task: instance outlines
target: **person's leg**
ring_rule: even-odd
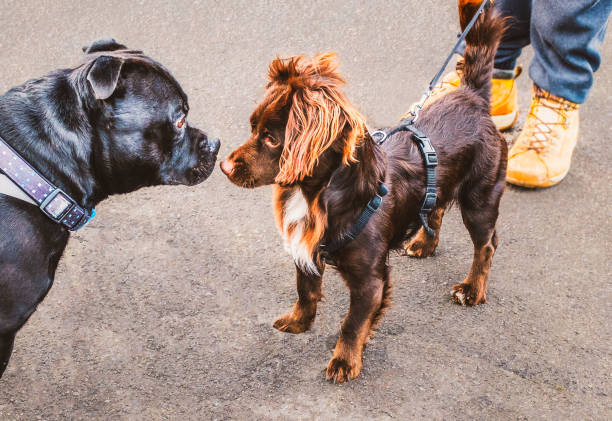
[[[599,51],[612,7],[612,2],[608,0],[566,0],[561,5],[555,0],[533,0],[531,27],[531,39],[534,50],[534,58],[530,66],[530,76],[534,83],[533,94],[530,110],[522,130],[509,152],[507,179],[509,183],[527,187],[548,187],[557,184],[568,174],[579,133],[579,115],[578,104],[583,103],[593,83],[593,74],[600,65]]]
[[[519,111],[518,102],[518,95],[515,80],[521,74],[522,68],[516,65],[517,60],[525,46],[529,45],[530,41],[529,33],[531,10],[531,0],[496,0],[493,6],[507,18],[507,27],[496,54],[494,62],[494,72],[492,76],[491,105],[491,118],[500,131],[513,127],[517,119]]]
[[[535,55],[529,69],[530,76],[536,85],[544,90],[574,103],[583,103],[593,83],[593,73],[600,67],[600,48],[604,38],[606,27],[612,8],[612,0],[564,0],[561,7],[558,0],[533,0],[533,9],[531,23],[531,40]]]
[[[499,130],[506,130],[513,126],[518,116],[517,88],[516,90],[515,80],[521,73],[521,69],[516,67],[516,60],[520,56],[522,48],[529,44],[529,22],[531,11],[531,0],[496,0],[494,4],[496,8],[500,10],[502,15],[508,17],[508,27],[505,33],[495,58],[495,70],[493,75],[491,95],[491,114],[493,121]],[[441,82],[436,86],[425,104],[430,104],[448,93],[457,89],[460,83],[460,76],[455,70],[444,76]],[[402,118],[410,118],[410,113],[415,111],[417,103],[413,103]],[[462,56],[465,50],[465,43],[458,48],[457,53]]]
[[[494,4],[497,9],[505,16],[509,18],[508,25],[498,49],[495,59],[495,69],[504,70],[513,70],[516,66],[516,61],[521,54],[522,48],[530,44],[530,30],[531,8],[532,0],[496,0]]]

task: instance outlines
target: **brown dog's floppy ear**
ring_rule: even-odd
[[[99,56],[94,62],[87,76],[87,78],[92,88],[96,99],[106,99],[110,97],[116,89],[123,63],[123,59],[118,57],[106,56]]]
[[[334,53],[316,55],[311,62],[301,63],[302,58],[291,60],[287,69],[276,69],[279,76],[285,78],[293,91],[285,135],[285,142],[280,164],[280,171],[275,181],[280,184],[291,184],[302,180],[306,177],[311,176],[320,156],[337,141],[341,142],[342,160],[345,165],[355,161],[354,154],[356,147],[363,137],[365,128],[364,119],[359,113],[346,99],[340,89],[343,80],[336,71],[337,65]]]

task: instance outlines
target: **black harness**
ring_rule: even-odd
[[[382,204],[383,200],[383,197],[387,195],[388,189],[384,183],[380,183],[378,192],[375,197],[370,200],[361,214],[357,222],[340,238],[328,244],[321,244],[320,249],[324,257],[329,261],[329,255],[342,248],[357,237],[364,229],[372,216],[376,213]]]
[[[410,119],[402,119],[399,125],[387,132],[379,130],[372,133],[371,135],[377,144],[381,145],[392,135],[400,131],[410,131],[412,140],[415,142],[423,158],[426,170],[426,185],[424,198],[419,213],[420,221],[426,232],[429,236],[434,237],[436,233],[428,226],[428,216],[435,207],[437,199],[437,173],[436,168],[438,164],[438,160],[436,152],[429,138],[414,125],[416,118]]]
[[[437,170],[438,160],[436,152],[429,138],[414,125],[425,102],[430,95],[432,91],[452,57],[471,29],[489,1],[483,0],[479,8],[459,37],[454,47],[441,68],[431,81],[425,93],[417,105],[414,111],[410,111],[413,117],[402,119],[399,125],[387,131],[378,130],[371,133],[371,137],[378,145],[382,145],[389,137],[398,132],[403,131],[411,131],[411,138],[416,144],[423,158],[426,171],[426,185],[424,197],[419,214],[420,221],[425,231],[429,236],[434,237],[436,233],[428,226],[428,216],[435,207],[437,199]],[[371,218],[382,205],[383,197],[389,192],[385,184],[381,183],[377,194],[366,206],[356,223],[352,225],[346,233],[338,239],[327,244],[321,244],[319,248],[322,255],[327,263],[334,265],[334,262],[330,255],[342,248],[357,237],[363,230]]]
[[[412,133],[411,137],[416,144],[423,157],[426,169],[426,186],[424,198],[419,213],[420,220],[427,234],[434,237],[436,233],[428,226],[428,216],[435,207],[437,199],[437,180],[436,169],[438,161],[436,152],[429,138],[414,126],[414,119],[402,119],[399,125],[387,132],[380,130],[371,133],[371,137],[378,145],[382,145],[390,136],[400,131],[408,130]],[[388,188],[382,182],[375,197],[370,200],[357,220],[343,236],[327,244],[320,244],[320,251],[328,264],[335,265],[331,255],[345,246],[356,238],[366,226],[371,218],[381,206],[384,198],[388,193]]]

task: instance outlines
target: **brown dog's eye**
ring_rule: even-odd
[[[264,140],[266,145],[271,148],[275,148],[279,146],[280,144],[280,142],[269,134],[270,133],[265,133],[264,136],[265,136]]]

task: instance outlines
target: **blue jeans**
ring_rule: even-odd
[[[612,1],[608,0],[496,0],[495,7],[501,10],[503,15],[513,17],[499,47],[495,60],[495,68],[500,69],[513,69],[523,47],[531,44],[534,51],[534,57],[529,67],[529,75],[536,85],[553,94],[575,103],[583,103],[593,83],[593,73],[599,68],[601,60],[599,51],[604,39],[607,24],[612,8]]]

